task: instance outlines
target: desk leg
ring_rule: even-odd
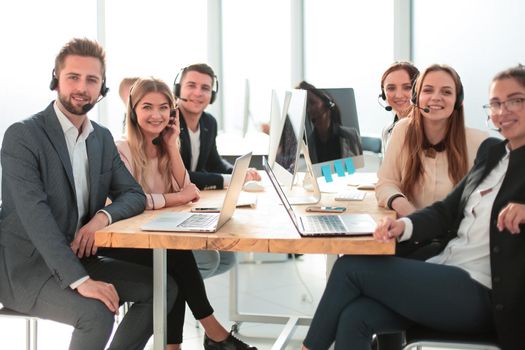
[[[154,320],[153,329],[154,343],[153,350],[165,350],[167,341],[166,334],[167,313],[166,310],[167,303],[166,288],[167,280],[166,282],[167,275],[166,260],[166,249],[162,249],[154,249],[153,254],[153,275],[154,279],[153,284],[154,297],[153,302],[153,314]]]
[[[249,314],[239,312],[238,269],[237,264],[230,270],[229,307],[229,313],[230,321],[236,322],[232,327],[232,331],[238,332],[242,322],[250,322],[276,324],[281,324],[285,326],[278,338],[272,347],[272,350],[278,350],[285,349],[287,343],[293,334],[296,326],[309,326],[311,322],[311,316],[293,316],[283,315],[261,314]]]

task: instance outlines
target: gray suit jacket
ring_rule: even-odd
[[[16,123],[9,127],[4,136],[1,152],[2,176],[2,207],[0,215],[0,301],[6,306],[22,312],[27,311],[32,307],[43,284],[50,278],[54,278],[61,288],[68,288],[70,284],[87,274],[81,262],[70,249],[70,244],[74,238],[78,215],[73,174],[64,134],[51,103],[45,110],[23,121]],[[102,207],[111,215],[114,222],[140,213],[145,209],[145,194],[121,161],[110,132],[106,129],[93,122],[94,130],[86,140],[89,168],[89,214],[86,223]],[[107,197],[113,201],[105,207]]]

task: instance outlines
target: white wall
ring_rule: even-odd
[[[520,63],[525,63],[525,23],[523,19],[525,12],[525,2],[518,0],[441,0],[437,2],[425,0],[414,0],[414,47],[414,61],[421,70],[433,63],[446,63],[455,68],[461,77],[465,92],[465,112],[467,125],[486,130],[485,122],[486,117],[481,105],[488,103],[488,92],[491,79],[497,72]]]

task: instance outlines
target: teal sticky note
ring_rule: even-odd
[[[325,181],[328,183],[333,181],[331,173],[331,168],[329,164],[321,166],[321,170],[324,177],[325,177]]]
[[[349,174],[353,174],[355,171],[355,166],[354,166],[352,158],[346,158],[345,161],[346,169]]]
[[[343,163],[341,159],[337,159],[339,160],[335,160],[334,163],[335,172],[336,172],[338,176],[343,177],[345,176],[345,173]]]

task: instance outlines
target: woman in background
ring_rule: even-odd
[[[379,205],[396,211],[399,217],[404,216],[444,198],[465,175],[472,166],[476,152],[482,141],[488,137],[488,133],[465,127],[463,101],[463,87],[456,71],[449,66],[436,64],[430,66],[417,78],[412,99],[413,109],[411,117],[400,120],[394,128],[382,163],[378,173],[378,182],[376,186],[376,196]]]
[[[411,110],[411,104],[412,88],[415,81],[419,74],[419,71],[412,63],[402,61],[393,63],[383,74],[381,80],[381,93],[378,97],[387,102],[385,107],[381,102],[380,105],[384,107],[386,111],[392,111],[394,115],[393,122],[385,127],[382,132],[382,153],[385,154],[386,147],[392,131],[395,125],[399,120],[408,116]]]
[[[186,204],[199,200],[199,190],[190,181],[179,151],[179,140],[180,128],[178,112],[170,89],[163,81],[153,78],[140,78],[133,86],[130,92],[127,109],[126,126],[126,138],[117,142],[117,147],[125,165],[146,193],[147,209],[158,209]],[[213,309],[208,301],[203,281],[191,250],[167,250],[167,270],[177,283],[179,290],[173,310],[167,316],[167,331],[168,349],[180,349],[184,320],[185,302],[187,302],[195,317],[203,326],[205,331],[204,350],[228,350],[233,349],[256,350],[233,336],[217,321],[213,314]],[[104,249],[105,255],[148,266],[153,264],[152,251],[143,249]]]

